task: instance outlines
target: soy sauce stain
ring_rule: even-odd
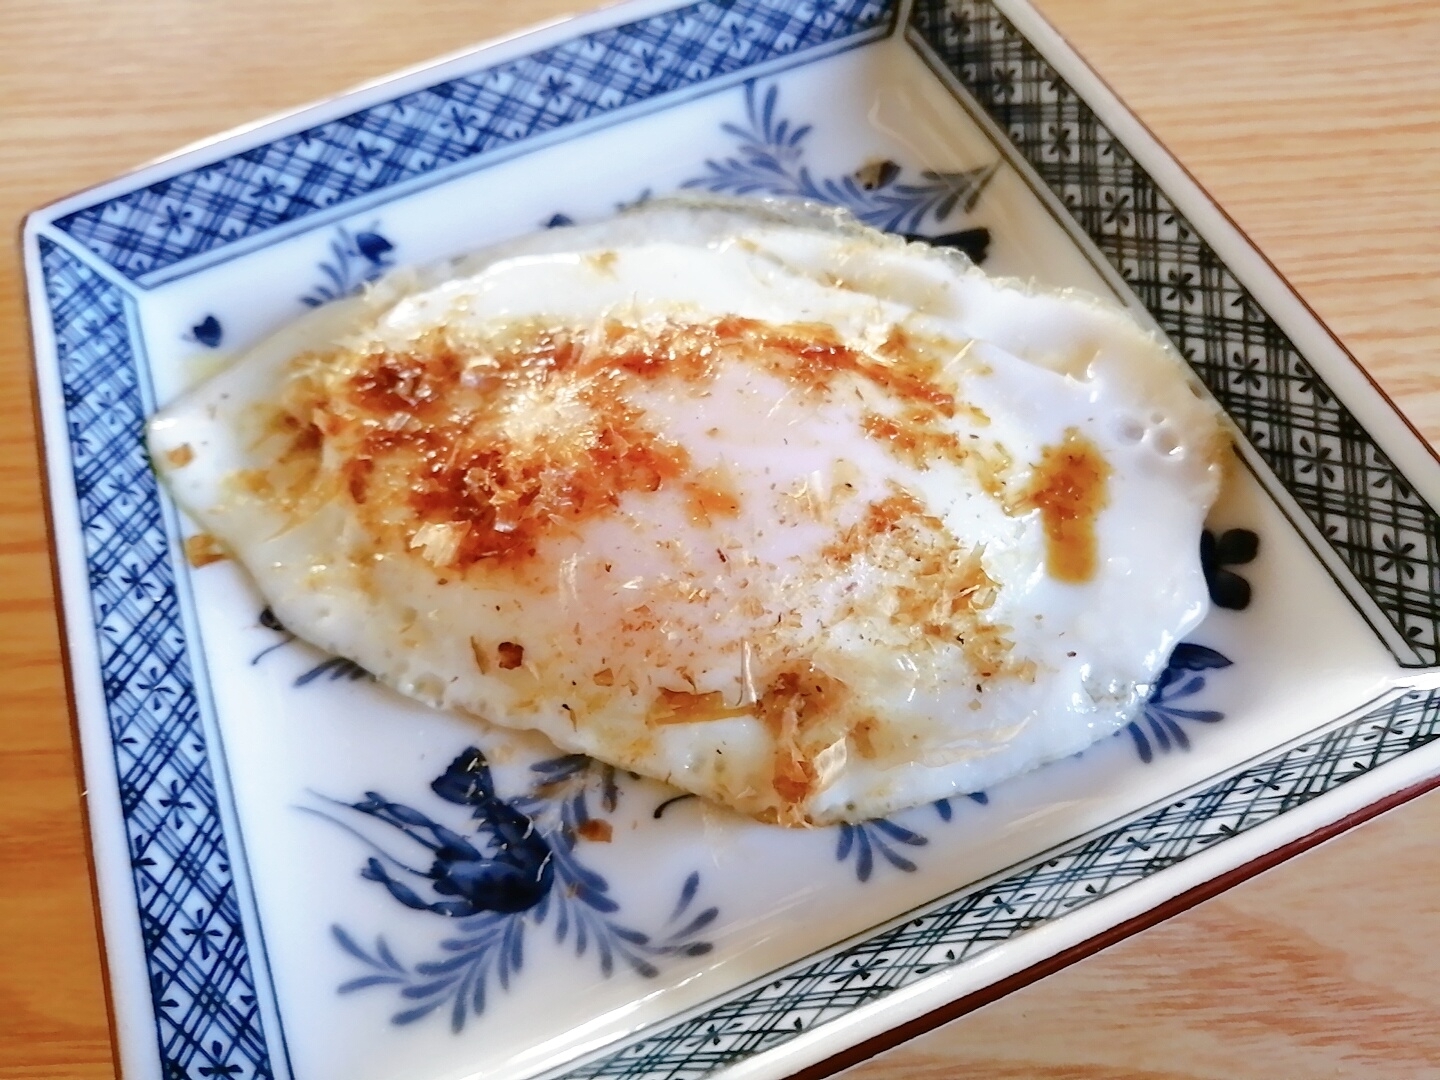
[[[1070,428],[1059,445],[1045,447],[1028,488],[1020,502],[1020,509],[1040,509],[1046,538],[1046,571],[1053,579],[1070,584],[1082,584],[1092,579],[1098,569],[1099,557],[1096,524],[1099,514],[1108,503],[1108,479],[1111,469],[1097,446],[1076,429]]]

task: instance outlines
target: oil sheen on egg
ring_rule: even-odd
[[[244,564],[282,623],[320,647],[351,658],[403,694],[497,724],[541,731],[558,746],[669,782],[762,819],[792,824],[859,820],[994,783],[1079,750],[1132,720],[1175,643],[1204,616],[1208,600],[1197,553],[1202,521],[1217,492],[1227,435],[1173,353],[1116,307],[991,279],[958,257],[864,229],[842,215],[800,203],[656,202],[603,224],[551,230],[333,304],[286,329],[152,419],[151,452],[179,504]]]

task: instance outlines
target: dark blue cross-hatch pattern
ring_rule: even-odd
[[[165,1077],[236,1076],[266,1080],[273,1075],[250,963],[179,611],[179,603],[155,480],[144,451],[142,435],[145,414],[123,292],[65,250],[42,238],[42,262],[60,369],[99,661],[155,1017],[162,1073]]]

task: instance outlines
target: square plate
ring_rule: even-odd
[[[477,50],[190,151],[31,215],[25,237],[56,548],[118,1039],[126,1075],[339,1078],[784,1076],[997,992],[1205,887],[1431,780],[1440,770],[1439,466],[1360,369],[1198,187],[1040,18],[1019,0],[708,0],[627,4]],[[1001,786],[861,825],[792,832],[756,824],[533,742],[414,707],[284,634],[231,563],[193,570],[182,555],[187,525],[161,495],[142,450],[141,425],[153,408],[285,322],[402,264],[427,263],[553,223],[597,218],[652,195],[679,189],[797,195],[841,203],[875,226],[966,248],[991,271],[1112,296],[1167,333],[1242,432],[1235,478],[1214,513],[1213,589],[1226,601],[1175,655],[1142,716],[1114,740]],[[531,817],[556,866],[553,886],[526,911],[438,910],[419,873],[411,890],[383,888],[373,867],[429,862],[426,837],[487,827],[429,790],[448,762],[476,742],[493,760],[497,800]]]

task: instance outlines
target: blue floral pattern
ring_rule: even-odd
[[[1123,729],[1130,737],[1141,761],[1149,764],[1157,754],[1190,749],[1190,740],[1181,722],[1212,724],[1224,719],[1224,713],[1213,709],[1180,708],[1173,702],[1198,694],[1207,685],[1203,672],[1228,667],[1233,663],[1219,651],[1195,643],[1183,642],[1176,646],[1166,667],[1155,684],[1140,717]]]
[[[191,327],[187,337],[208,348],[218,348],[222,341],[223,335],[223,327],[215,315],[209,314],[202,318],[200,322]]]
[[[1230,610],[1244,610],[1251,601],[1251,588],[1247,580],[1230,567],[1250,564],[1259,554],[1259,536],[1249,529],[1237,528],[1218,534],[1209,529],[1203,530],[1200,548],[1200,558],[1210,596],[1216,606]]]
[[[119,790],[119,822],[129,837],[145,968],[129,991],[155,1013],[155,1027],[129,1040],[169,1075],[270,1076],[270,1045],[283,1062],[283,1042],[259,949],[252,980],[247,937],[258,926],[243,880],[232,883],[227,839],[210,777],[224,762],[210,757],[189,672],[191,658],[164,548],[164,524],[135,439],[134,380],[148,377],[142,321],[150,298],[64,246],[68,233],[130,280],[151,284],[178,278],[228,246],[321,212],[555,128],[555,98],[527,102],[523,94],[556,71],[586,84],[557,124],[584,119],[752,65],[802,53],[817,39],[776,21],[765,31],[744,2],[699,4],[659,20],[685,37],[681,49],[639,24],[577,38],[542,56],[521,58],[497,75],[518,80],[484,102],[474,75],[295,133],[49,222],[37,245],[50,303],[35,314],[54,325],[59,354],[41,359],[63,378],[64,419],[49,434],[69,438],[91,592],[72,591],[95,608],[97,662],[108,722]],[[1132,254],[1126,276],[1215,387],[1228,379],[1223,363],[1245,366],[1226,401],[1292,494],[1359,579],[1359,586],[1410,643],[1400,663],[1434,662],[1434,598],[1425,589],[1436,516],[1216,256],[1077,96],[990,4],[937,2],[908,7],[913,26],[1057,191],[1079,191],[1070,208],[1105,251]],[[961,960],[1210,847],[1424,746],[1437,732],[1435,696],[1411,695],[1303,747],[1275,753],[1205,793],[1082,845],[962,901],[985,919],[961,921],[959,901],[889,935],[872,935],[833,958],[780,973],[761,990],[668,1026],[584,1069],[585,1075],[674,1076],[723,1069],[794,1036],[852,1007],[843,995],[860,991],[874,1001],[920,977],[937,954]],[[793,5],[837,40],[857,27],[848,7]],[[711,45],[716,19],[746,18],[745,49]],[[183,320],[200,346],[212,347],[202,309]],[[1220,324],[1180,310],[1202,303],[1230,314]],[[133,578],[106,570],[117,558],[136,565]],[[897,178],[879,167],[873,181],[883,188]],[[624,66],[633,55],[644,65],[640,76]],[[1231,347],[1241,337],[1261,349]]]
[[[355,681],[374,678],[365,669],[351,660],[338,656],[330,656],[315,664],[294,678],[292,686],[303,687],[322,679],[334,682],[340,680]],[[253,657],[250,662],[252,666],[258,665],[269,654],[293,643],[298,639],[278,619],[271,608],[267,606],[260,613],[256,621],[264,628],[282,635],[282,640],[266,647]]]
[[[305,306],[314,307],[357,292],[366,284],[376,280],[394,265],[394,244],[381,233],[379,222],[374,222],[363,230],[353,233],[343,227],[337,227],[329,245],[331,258],[317,265],[323,280],[299,299]]]
[[[914,872],[918,867],[914,860],[901,852],[900,847],[919,848],[929,845],[929,838],[920,832],[913,821],[903,825],[889,818],[878,818],[856,823],[842,823],[836,827],[835,859],[842,863],[853,858],[857,881],[863,883],[869,881],[877,865],[877,856],[893,868],[905,872]],[[943,823],[949,823],[954,817],[953,799],[936,800],[931,805]],[[980,805],[987,805],[989,800],[986,792],[974,792],[963,796]]]
[[[342,995],[381,986],[391,987],[405,1006],[390,1017],[396,1025],[410,1024],[448,1006],[451,1030],[461,1032],[469,1018],[481,1016],[494,989],[507,993],[524,971],[526,935],[547,926],[557,945],[569,945],[578,959],[590,955],[607,978],[621,965],[646,978],[658,976],[662,959],[700,957],[713,948],[701,935],[720,915],[717,907],[699,905],[700,873],[686,875],[664,927],[648,933],[620,919],[621,906],[606,878],[584,863],[582,843],[608,841],[612,828],[605,816],[616,809],[621,795],[614,769],[575,754],[548,759],[531,766],[531,789],[507,800],[496,796],[483,755],[471,747],[431,787],[444,801],[473,807],[475,841],[417,809],[388,801],[372,791],[356,803],[333,803],[384,822],[436,857],[428,870],[411,867],[329,811],[311,810],[364,840],[378,855],[368,858],[360,876],[383,885],[407,908],[455,919],[456,933],[436,943],[441,955],[409,964],[401,962],[382,936],[368,949],[339,924],[331,928],[338,945],[368,970],[337,988]],[[435,894],[456,899],[429,900],[387,869],[382,859],[414,879],[428,879]]]
[[[843,862],[854,857],[857,881],[866,882],[871,878],[877,855],[894,868],[906,872],[915,872],[917,864],[898,850],[896,844],[916,848],[926,846],[929,838],[886,817],[857,823],[842,823],[837,828],[836,861]]]
[[[921,170],[918,181],[905,181],[905,167],[889,159],[864,163],[850,174],[836,177],[817,176],[805,162],[806,141],[814,126],[779,116],[779,85],[772,84],[762,91],[754,79],[745,82],[745,123],[722,123],[722,131],[738,142],[730,157],[706,160],[703,172],[682,182],[682,188],[734,195],[762,195],[801,198],[843,207],[872,227],[962,251],[978,264],[984,261],[990,240],[989,229],[974,227],[940,233],[921,234],[928,220],[931,228],[940,226],[956,214],[969,216],[1000,167],[999,161],[960,171]],[[632,198],[615,203],[617,213],[643,204],[654,196],[648,186]],[[542,223],[546,229],[575,224],[573,216],[557,211]]]
[[[917,236],[928,220],[937,226],[957,212],[971,214],[1000,165],[999,161],[957,172],[923,170],[918,181],[903,181],[904,167],[890,161],[873,162],[843,177],[817,177],[804,162],[805,142],[814,127],[779,116],[779,89],[775,84],[762,91],[752,79],[745,86],[745,124],[722,124],[722,130],[738,141],[732,157],[707,160],[704,173],[683,183],[688,188],[738,195],[759,194],[803,198],[845,207],[864,223],[882,230]]]
[[[1228,668],[1233,662],[1213,648],[1190,642],[1178,643],[1146,701],[1140,716],[1115,734],[1128,735],[1141,762],[1151,764],[1157,755],[1192,748],[1184,723],[1213,724],[1225,719],[1220,710],[1181,707],[1174,703],[1198,694],[1207,686],[1205,672]],[[868,882],[880,860],[899,871],[914,872],[918,867],[913,857],[901,849],[926,847],[930,840],[911,823],[905,825],[885,817],[862,822],[837,825],[835,856],[838,862],[853,860],[857,881]],[[943,823],[951,821],[954,815],[952,798],[932,803]],[[974,792],[965,797],[981,805],[989,804],[986,792]]]

